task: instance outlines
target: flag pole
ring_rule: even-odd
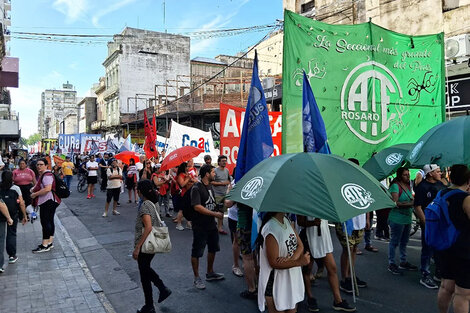
[[[353,298],[353,302],[356,303],[356,292],[357,290],[357,295],[359,295],[359,293],[357,289],[356,290],[357,284],[354,269],[352,262],[351,252],[350,248],[348,232],[347,231],[346,222],[343,223],[346,239],[348,254],[349,263],[351,279],[352,284]]]

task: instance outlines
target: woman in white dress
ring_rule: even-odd
[[[307,295],[307,303],[309,311],[314,312],[318,312],[317,302],[313,295],[311,288],[311,282],[310,275],[312,271],[314,261],[321,261],[327,270],[329,284],[333,294],[334,300],[333,305],[333,309],[349,312],[354,312],[356,309],[352,307],[344,300],[341,297],[339,286],[339,280],[337,274],[337,269],[333,254],[333,247],[329,228],[327,220],[312,217],[308,217],[297,215],[297,222],[299,226],[303,227],[300,236],[306,251],[311,253],[312,258],[310,263],[302,268],[304,283]]]
[[[296,312],[297,303],[303,301],[304,297],[304,286],[302,283],[302,276],[301,267],[310,263],[310,256],[308,252],[304,253],[304,247],[299,237],[283,213],[267,212],[263,219],[257,241],[260,247],[260,269],[258,291],[258,304],[260,311],[264,311],[266,305],[269,313],[274,313],[281,312],[292,313]]]

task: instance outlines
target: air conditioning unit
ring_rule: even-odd
[[[446,59],[456,59],[468,56],[470,56],[470,34],[463,34],[457,36],[451,37],[445,40],[445,55]]]

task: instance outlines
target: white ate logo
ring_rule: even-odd
[[[374,61],[369,61],[356,66],[347,76],[343,85],[341,93],[341,119],[344,120],[348,128],[361,140],[370,144],[377,144],[385,140],[390,135],[387,131],[390,127],[391,121],[397,119],[397,114],[388,112],[388,107],[390,103],[394,103],[403,97],[401,88],[396,77],[388,68],[381,64]],[[390,96],[393,97],[391,101]]]
[[[243,187],[241,191],[241,198],[245,200],[251,199],[256,197],[257,193],[260,191],[264,181],[262,177],[255,177],[251,179],[243,186]]]
[[[392,153],[388,155],[385,160],[386,164],[390,166],[394,166],[398,164],[402,161],[403,157],[403,155],[399,153]]]
[[[363,210],[368,208],[376,200],[371,197],[371,193],[366,190],[361,186],[353,183],[347,183],[341,187],[341,193],[344,199],[348,204],[357,209]]]

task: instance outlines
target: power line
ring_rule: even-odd
[[[185,97],[186,97],[205,85],[216,78],[225,71],[232,66],[241,59],[245,57],[248,53],[255,49],[259,44],[269,37],[272,33],[276,31],[278,29],[274,29],[266,35],[254,45],[250,48],[242,55],[236,59],[231,63],[227,65],[220,71],[208,79],[192,89],[187,93],[164,105],[161,107],[165,107],[171,105],[181,99]]]

